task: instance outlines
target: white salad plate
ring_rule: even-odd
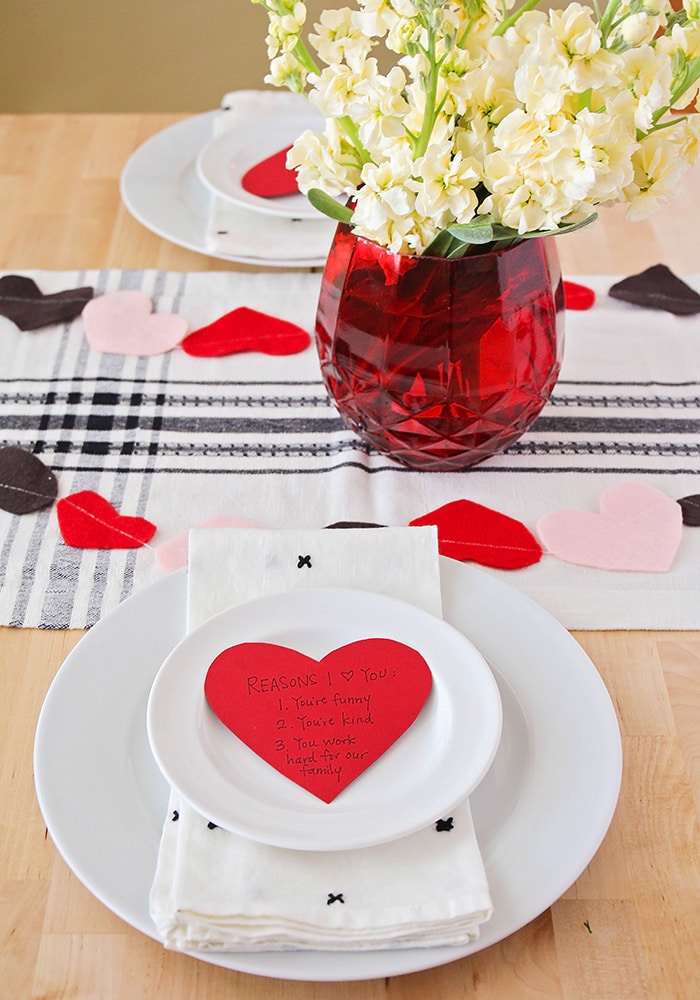
[[[479,951],[514,933],[554,903],[579,876],[596,853],[614,815],[619,792],[622,765],[619,729],[610,697],[594,665],[571,635],[547,612],[509,585],[475,566],[441,558],[444,618],[471,640],[490,664],[499,686],[503,710],[502,736],[493,764],[470,798],[476,831],[489,882],[494,911],[477,940],[465,946],[368,952],[197,953],[198,959],[239,971],[290,980],[341,981],[380,978],[438,966]],[[36,791],[46,826],[60,854],[82,883],[113,912],[149,937],[159,937],[149,915],[149,897],[170,790],[150,751],[146,727],[146,708],[152,683],[164,660],[183,637],[186,618],[186,573],[180,570],[131,597],[90,630],[64,662],[48,692],[37,726],[34,756]]]
[[[484,658],[456,628],[416,606],[379,594],[340,588],[310,588],[262,597],[222,611],[189,634],[166,659],[153,684],[147,708],[147,728],[152,752],[167,781],[202,815],[220,827],[266,844],[289,849],[338,851],[367,847],[399,838],[428,827],[471,793],[491,766],[500,739],[502,715],[498,686]],[[237,737],[217,718],[205,699],[204,682],[211,663],[225,648],[242,643],[270,643],[291,648],[317,661],[341,646],[371,638],[392,639],[420,653],[432,673],[432,690],[413,724],[375,761],[329,804],[278,772]],[[282,717],[278,737],[296,731]],[[305,713],[318,717],[318,708]]]
[[[201,150],[211,139],[217,110],[182,120],[149,138],[129,158],[121,174],[120,183],[121,198],[131,215],[148,230],[176,245],[214,258],[266,267],[323,267],[331,244],[326,220],[314,221],[271,218],[267,226],[256,224],[261,216],[247,208],[230,204],[227,208],[227,215],[234,225],[239,217],[241,231],[245,233],[240,252],[229,254],[210,249],[207,238],[207,229],[213,194],[202,183],[197,175],[196,160]],[[314,250],[302,257],[276,256],[269,247],[276,245],[278,228],[283,237],[289,226],[313,227],[311,240],[306,239],[304,245],[314,244]]]
[[[242,185],[245,174],[253,167],[289,146],[306,130],[322,129],[324,122],[320,115],[316,117],[306,116],[272,116],[265,118],[263,126],[257,121],[243,122],[228,129],[214,138],[202,148],[196,160],[197,173],[203,184],[217,195],[243,207],[262,213],[300,219],[318,219],[318,213],[301,193],[268,198],[258,196],[246,190]]]

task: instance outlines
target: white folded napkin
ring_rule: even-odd
[[[207,222],[206,249],[212,253],[286,261],[309,260],[326,257],[336,228],[334,223],[320,214],[317,219],[297,220],[252,210],[212,194]],[[245,90],[228,93],[223,97],[221,110],[214,118],[213,139],[240,124],[258,120],[261,129],[265,129],[265,120],[275,116],[310,114],[307,98],[287,91],[267,91]]]
[[[480,925],[490,918],[493,906],[467,800],[428,828],[397,841],[352,851],[332,852],[295,851],[268,846],[215,827],[172,792],[149,903],[151,915],[166,947],[187,951],[356,950],[462,945],[478,937]],[[398,597],[439,615],[441,609],[438,552],[434,527],[331,530],[197,529],[191,532],[188,583],[188,629],[227,607],[260,595],[303,587],[340,586],[369,590]]]

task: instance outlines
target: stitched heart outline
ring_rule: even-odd
[[[516,569],[534,564],[541,559],[542,551],[540,544],[522,522],[493,509],[466,499],[460,499],[448,503],[428,513],[410,521],[410,526],[436,525],[438,534],[438,547],[442,555],[461,561],[473,561],[483,565],[504,569]]]
[[[135,548],[140,547],[147,543],[156,531],[156,526],[144,518],[136,516],[121,515],[108,500],[91,490],[82,490],[59,500],[55,506],[61,534],[67,545],[78,548],[116,549]]]

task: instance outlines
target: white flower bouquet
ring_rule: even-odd
[[[641,218],[679,192],[681,175],[700,153],[700,115],[680,111],[696,101],[700,82],[700,0],[684,0],[682,9],[674,12],[668,0],[610,0],[603,11],[574,2],[562,10],[537,11],[540,0],[527,0],[515,9],[511,0],[358,0],[356,6],[325,10],[304,41],[307,13],[304,3],[293,0],[252,0],[265,6],[269,16],[268,53],[271,63],[267,82],[306,94],[326,120],[323,133],[304,132],[289,152],[288,165],[297,170],[299,187],[319,210],[351,225],[356,233],[396,252],[454,257],[505,246],[527,237],[568,231],[595,219],[595,207],[626,201],[631,219]]]

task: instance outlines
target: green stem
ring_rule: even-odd
[[[638,140],[664,128],[672,126],[687,119],[687,115],[666,121],[661,120],[674,106],[700,77],[700,56],[686,66],[685,71],[672,91],[670,103],[664,107],[659,109],[654,113],[651,128],[645,133],[638,135]]]
[[[605,47],[607,42],[608,37],[612,30],[615,17],[620,5],[620,0],[610,0],[607,5],[603,16],[600,18],[598,27],[601,33],[603,46]]]
[[[537,8],[542,0],[527,0],[519,9],[515,11],[507,18],[502,21],[493,31],[494,36],[501,36],[512,26],[516,23],[519,18],[526,12]]]
[[[319,74],[320,70],[313,59],[302,39],[298,38],[297,42],[293,51],[294,55],[299,63],[308,73]]]
[[[428,32],[428,47],[425,54],[430,63],[430,68],[425,95],[426,104],[424,117],[421,131],[414,145],[414,157],[417,158],[425,154],[438,113],[436,103],[440,64],[436,61],[435,42],[435,32],[433,23],[429,20],[426,25]]]
[[[371,162],[371,157],[360,139],[357,126],[349,116],[340,116],[338,120],[357,153],[361,164]]]

